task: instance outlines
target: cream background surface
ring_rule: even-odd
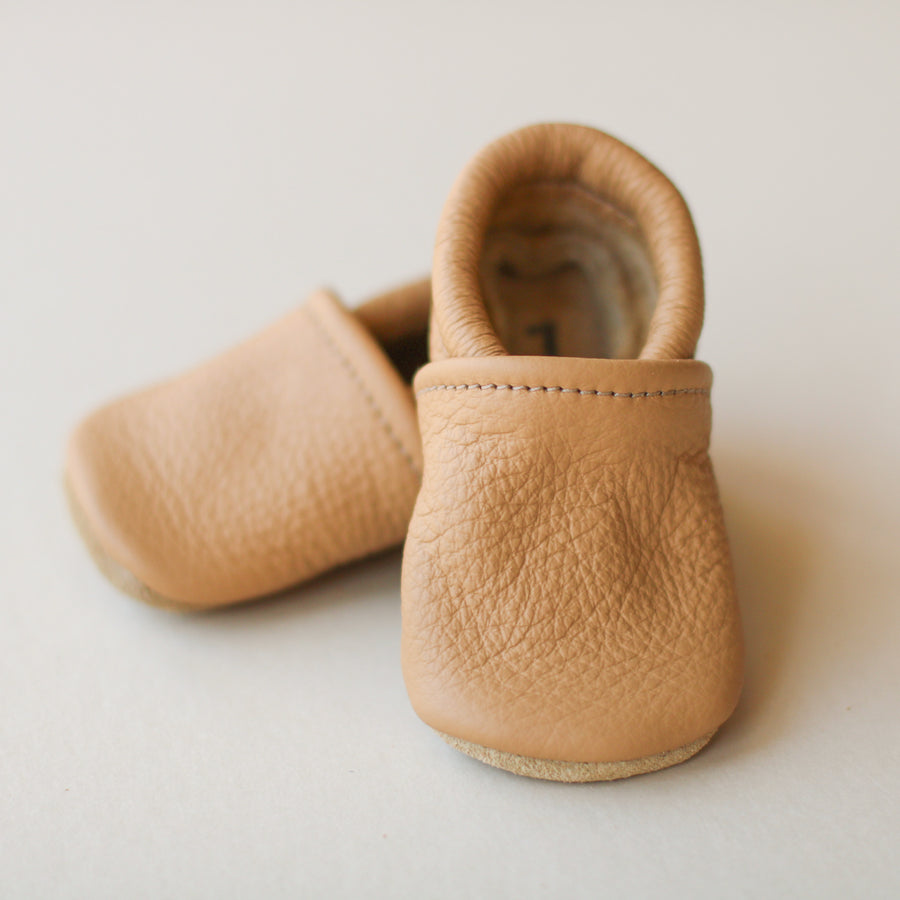
[[[702,3],[253,3],[249,2],[51,3],[0,0],[0,893],[4,898],[475,897],[896,897],[900,892],[900,473],[900,253],[899,7],[892,2]],[[605,128],[641,149],[682,187],[698,222],[708,273],[708,315],[700,354],[716,370],[714,451],[731,528],[748,640],[747,688],[737,714],[709,748],[685,766],[623,783],[576,787],[526,781],[485,767],[449,749],[410,712],[399,671],[399,553],[348,569],[281,599],[199,618],[167,615],[118,595],[95,570],[67,518],[59,479],[64,436],[80,415],[104,399],[186,367],[264,326],[324,282],[351,300],[427,270],[440,205],[458,169],[484,142],[522,124],[549,119],[579,121]]]

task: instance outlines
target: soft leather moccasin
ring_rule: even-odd
[[[667,178],[636,152],[600,131],[569,125],[541,125],[510,134],[479,154],[456,181],[438,231],[433,281],[432,362],[417,373],[414,384],[424,453],[423,483],[411,523],[403,563],[403,666],[408,690],[416,713],[456,748],[489,764],[524,775],[563,781],[608,780],[656,770],[687,759],[703,747],[737,704],[742,676],[742,640],[727,538],[709,454],[711,371],[693,357],[704,310],[699,247],[687,205]]]
[[[73,515],[100,568],[118,587],[154,605],[184,609],[215,608],[279,591],[340,565],[402,542],[420,481],[421,457],[411,385],[412,372],[424,361],[430,284],[421,282],[376,298],[351,313],[329,292],[316,292],[306,304],[253,339],[179,378],[114,402],[91,415],[73,432],[66,460],[66,481]]]

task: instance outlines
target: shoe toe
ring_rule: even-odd
[[[66,487],[73,516],[91,553],[103,572],[117,587],[154,605],[176,607],[193,606],[191,585],[185,580],[184,542],[168,513],[173,499],[166,472],[139,410],[132,409],[127,401],[120,401],[97,411],[85,419],[73,432],[68,445],[65,464]]]

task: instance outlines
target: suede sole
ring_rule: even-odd
[[[691,743],[678,748],[642,758],[613,762],[571,762],[533,758],[487,747],[436,731],[448,744],[465,754],[491,766],[526,777],[559,782],[578,783],[618,780],[656,771],[681,763],[698,753],[712,739],[714,731]]]
[[[67,477],[64,483],[70,514],[82,539],[95,563],[103,575],[119,590],[149,605],[171,611],[184,612],[196,611],[199,607],[163,596],[147,586],[138,579],[128,570],[110,557],[103,549],[94,535]]]

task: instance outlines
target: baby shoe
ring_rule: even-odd
[[[728,541],[709,455],[711,369],[693,358],[704,312],[700,250],[689,211],[671,181],[635,151],[598,130],[572,125],[538,125],[507,135],[478,154],[459,177],[446,203],[437,236],[433,277],[431,361],[414,378],[424,456],[423,481],[410,526],[403,562],[403,668],[409,695],[417,714],[457,749],[494,766],[524,775],[562,781],[609,780],[661,769],[697,754],[738,702],[742,676],[742,640]]]
[[[410,381],[416,368],[424,361],[430,285],[426,280],[382,295],[351,312],[330,292],[318,291],[301,307],[254,338],[178,378],[118,400],[90,415],[73,433],[66,457],[66,486],[74,519],[99,567],[117,587],[151,604],[184,610],[222,606],[280,591],[342,564],[399,544],[403,539],[420,480],[421,456]]]

